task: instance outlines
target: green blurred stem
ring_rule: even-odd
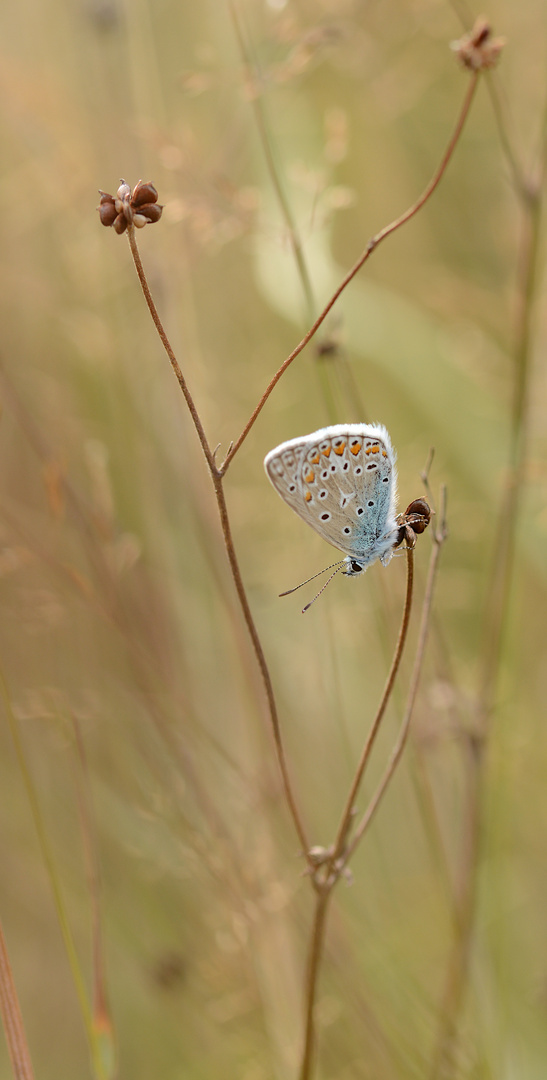
[[[527,435],[527,417],[532,337],[532,323],[537,292],[541,231],[542,199],[546,160],[545,138],[537,182],[528,182],[518,188],[522,210],[522,239],[518,266],[516,334],[514,353],[514,379],[509,454],[494,532],[494,552],[482,630],[483,647],[476,715],[476,729],[467,736],[467,769],[468,791],[466,804],[463,848],[458,893],[459,908],[458,933],[450,956],[441,1006],[439,1025],[430,1076],[432,1080],[449,1080],[457,1075],[456,1050],[459,1021],[469,976],[469,967],[475,922],[478,874],[482,847],[486,752],[494,715],[505,633],[507,627],[514,566],[515,541],[522,494]]]
[[[229,0],[228,4],[242,58],[247,69],[249,93],[257,127],[268,171],[288,232],[291,246],[301,281],[306,303],[309,322],[315,318],[315,305],[312,286],[301,240],[298,232],[289,201],[284,191],[269,134],[263,106],[261,93],[259,89],[260,78],[257,61],[251,62],[250,49],[246,43],[242,28],[240,15],[233,0]]]
[[[299,231],[288,198],[284,189],[269,132],[262,98],[262,84],[257,61],[251,59],[250,48],[246,42],[241,23],[241,18],[234,0],[229,0],[229,8],[242,58],[247,69],[249,94],[257,128],[272,186],[285,224],[305,299],[307,319],[308,324],[314,323],[316,316],[316,306],[311,279]],[[324,364],[318,364],[317,371],[325,406],[333,423],[335,415],[335,405]]]
[[[48,839],[34,784],[28,768],[24,751],[20,737],[17,722],[13,713],[9,691],[2,671],[0,669],[0,692],[4,701],[7,719],[38,838],[53,894],[59,923],[87,1034],[95,1077],[99,1080],[108,1080],[104,1067],[99,1045],[96,1037],[87,993],[59,884],[55,863]]]

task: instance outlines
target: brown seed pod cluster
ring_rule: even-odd
[[[416,541],[416,536],[422,534],[430,523],[431,517],[431,510],[426,500],[422,496],[409,504],[404,513],[398,515],[397,520],[399,527],[398,537],[393,547],[397,547],[404,542],[406,547],[414,548]]]
[[[117,233],[122,234],[130,224],[137,228],[142,228],[147,224],[157,222],[161,217],[163,206],[157,203],[158,195],[157,191],[152,183],[140,180],[132,191],[128,184],[123,179],[114,197],[100,190],[100,203],[98,208],[101,222],[106,227],[112,226]]]

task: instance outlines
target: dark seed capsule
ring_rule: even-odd
[[[103,225],[108,227],[113,225],[115,220],[118,216],[116,208],[113,200],[108,201],[104,200],[99,207],[100,220]]]
[[[133,207],[141,209],[145,204],[156,203],[158,198],[158,193],[152,183],[139,181],[133,190],[131,201]]]

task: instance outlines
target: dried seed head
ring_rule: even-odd
[[[491,26],[485,17],[480,16],[476,21],[471,31],[460,39],[452,43],[451,47],[464,67],[474,72],[488,69],[494,66],[498,60],[505,43],[505,38],[492,38]]]
[[[122,234],[128,226],[142,228],[147,224],[159,221],[164,207],[157,203],[158,194],[153,184],[147,182],[139,181],[131,193],[131,187],[123,180],[114,196],[100,190],[100,197],[99,212],[101,223],[106,226],[112,226],[118,234]]]
[[[397,519],[397,523],[399,527],[396,542],[395,540],[394,547],[398,547],[404,541],[407,548],[413,548],[416,543],[416,536],[422,534],[430,523],[431,517],[431,510],[426,500],[422,496],[409,504],[404,513],[398,515]]]

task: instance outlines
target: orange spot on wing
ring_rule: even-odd
[[[342,442],[340,446],[335,446],[334,449],[335,453],[339,456],[341,456],[344,452],[346,444],[345,442]]]
[[[309,470],[311,471],[304,478],[306,483],[311,483],[314,481],[315,477],[313,470]]]
[[[317,452],[314,457],[311,460],[312,464],[316,464],[315,465],[319,464],[320,460],[319,452],[318,454]]]
[[[331,451],[331,447],[329,445],[328,447],[322,450],[321,452],[328,458],[330,455]]]
[[[356,455],[361,451],[362,445],[358,443],[353,445],[350,448],[352,454]]]
[[[311,492],[307,491],[304,496],[306,502],[307,502],[311,501],[312,497]]]

